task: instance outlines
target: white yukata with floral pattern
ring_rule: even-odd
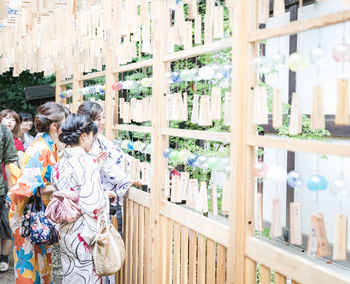
[[[90,246],[96,235],[97,227],[97,220],[98,216],[106,207],[108,199],[105,195],[102,185],[97,165],[93,158],[89,155],[80,147],[74,147],[65,149],[62,157],[53,169],[51,179],[57,191],[75,191],[79,196],[79,206],[83,214],[75,222],[60,226],[60,249],[62,261],[63,273],[63,279],[62,283],[84,283],[88,284],[97,283],[102,283],[102,278],[95,273]]]

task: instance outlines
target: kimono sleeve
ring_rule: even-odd
[[[32,196],[36,193],[38,188],[42,188],[46,186],[47,181],[45,177],[49,169],[51,169],[51,165],[47,162],[50,161],[52,155],[50,150],[37,143],[38,144],[36,147],[32,147],[27,150],[24,156],[23,161],[24,168],[22,174],[18,179],[16,184],[12,187],[9,193],[9,198],[12,200],[13,195],[28,197]],[[54,161],[51,162],[54,163]]]
[[[106,206],[106,200],[101,182],[99,171],[93,161],[88,161],[86,158],[85,163],[85,170],[78,179],[78,183],[80,184],[80,195],[79,204],[82,211],[86,214],[94,219],[97,219],[100,213]]]
[[[3,127],[3,130],[7,132],[2,134],[5,135],[4,143],[3,158],[3,162],[6,163],[14,162],[18,160],[17,150],[16,149],[12,134],[7,128],[8,127]]]

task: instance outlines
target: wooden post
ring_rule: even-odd
[[[248,44],[248,31],[257,29],[257,17],[256,13],[257,1],[248,1],[242,0],[237,2],[233,10],[234,15],[233,32],[233,43],[232,90],[231,111],[232,109],[231,126],[231,154],[230,159],[232,167],[231,173],[232,185],[229,192],[230,200],[229,225],[229,241],[227,266],[236,269],[228,269],[227,274],[227,283],[232,284],[244,283],[246,269],[245,244],[246,236],[253,235],[254,229],[254,190],[251,180],[249,183],[251,168],[254,157],[254,148],[250,147],[248,152],[247,150],[246,143],[247,129],[249,134],[254,133],[255,125],[252,126],[252,118],[248,119],[248,103],[247,98],[253,94],[248,92],[255,83],[254,75],[247,77],[247,74],[253,74],[249,68],[251,60],[256,53],[255,44]],[[248,24],[248,13],[252,13],[250,20]],[[249,103],[252,104],[252,97]]]
[[[72,102],[72,112],[74,112],[74,113],[78,110],[79,104],[79,99],[80,95],[79,93],[79,89],[82,85],[82,81],[79,80],[79,74],[78,67],[79,67],[78,63],[74,63],[73,66],[73,83]]]
[[[151,283],[161,283],[160,278],[161,274],[160,265],[160,253],[159,242],[160,238],[159,223],[161,200],[163,195],[161,193],[164,186],[164,180],[163,175],[158,174],[164,172],[167,168],[167,161],[162,155],[162,150],[168,147],[168,136],[161,135],[161,127],[167,127],[167,122],[163,108],[165,104],[164,95],[167,90],[166,80],[164,80],[164,74],[169,70],[169,63],[164,63],[162,59],[167,50],[167,45],[165,40],[168,29],[167,16],[168,11],[167,7],[167,3],[164,1],[155,0],[153,3],[159,7],[160,14],[155,15],[154,22],[155,32],[153,61],[153,71],[152,100],[152,132],[151,136],[152,146],[152,170],[153,182],[151,185],[151,196],[152,200],[151,207],[152,247],[152,268]]]
[[[112,85],[114,81],[114,76],[112,70],[112,51],[110,47],[107,47],[106,56],[106,65],[105,86],[105,122],[105,134],[106,138],[110,140],[114,138],[113,135],[113,100],[114,92],[112,88]]]

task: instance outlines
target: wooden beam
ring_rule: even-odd
[[[151,204],[151,197],[149,193],[145,192],[135,188],[131,187],[129,190],[128,195],[128,199],[133,201],[145,207],[150,208]]]
[[[350,156],[350,144],[345,144],[326,142],[314,141],[302,139],[291,138],[258,136],[254,135],[249,135],[247,141],[248,145],[253,146],[259,146],[275,148],[281,149],[285,149],[289,151],[300,152],[306,152],[322,154],[330,155],[345,156]]]
[[[152,127],[140,126],[136,125],[122,124],[118,124],[114,126],[113,129],[117,131],[129,131],[143,133],[151,133],[152,131]]]
[[[194,57],[208,53],[219,51],[219,50],[224,49],[231,48],[232,46],[232,38],[224,38],[226,39],[219,40],[206,45],[204,45],[181,51],[173,53],[169,53],[163,56],[163,61],[166,62],[171,62],[183,59]]]
[[[149,60],[138,61],[138,62],[125,65],[121,66],[118,67],[113,70],[114,73],[119,73],[126,72],[130,71],[147,67],[153,66],[154,60],[152,59],[147,59]]]
[[[62,86],[66,85],[73,84],[73,79],[69,79],[71,80],[64,80],[60,81],[60,85]]]
[[[105,47],[107,48],[106,53],[106,62],[105,83],[105,134],[106,138],[110,140],[114,138],[113,135],[113,104],[114,90],[112,89],[112,85],[114,81],[114,76],[112,72],[112,57],[113,57],[111,48],[109,47]]]
[[[287,35],[294,34],[306,31],[340,23],[345,22],[350,20],[350,9],[343,11],[337,12],[330,14],[311,18],[297,21],[275,28],[270,28],[262,30],[257,30],[250,33],[248,37],[249,42],[256,42],[271,38]]]
[[[229,230],[227,225],[222,224],[209,218],[205,217],[198,213],[194,211],[175,204],[167,201],[164,201],[160,213],[165,216],[187,227],[192,230],[197,232],[202,235],[209,238],[222,245],[226,247],[228,246],[228,234]]]
[[[217,141],[220,142],[229,143],[230,139],[230,133],[220,132],[203,131],[199,130],[178,129],[172,128],[164,128],[161,130],[161,134],[171,136],[178,137],[191,138],[201,140]]]
[[[308,283],[328,284],[330,283],[345,284],[350,284],[350,273],[343,270],[341,274],[339,270],[328,268],[329,264],[323,263],[319,261],[310,260],[303,255],[298,255],[287,250],[268,243],[265,241],[254,238],[248,238],[246,242],[246,253],[248,257],[259,263],[262,263],[266,266],[282,274],[283,275],[292,277],[294,281],[301,283]]]
[[[80,81],[89,80],[103,77],[107,74],[106,73],[107,70],[104,71],[96,72],[83,75],[79,78]],[[106,65],[109,64],[111,64],[111,62],[108,62],[106,59]]]

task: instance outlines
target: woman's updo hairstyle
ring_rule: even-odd
[[[102,107],[99,103],[90,101],[86,101],[80,105],[77,112],[79,114],[85,114],[89,115],[92,120],[94,121],[98,119],[99,115],[103,112],[103,108]]]
[[[63,106],[57,103],[53,102],[48,102],[44,104],[40,106],[39,106],[37,115],[36,115],[34,123],[35,127],[38,132],[49,132],[50,126],[53,122],[59,123],[60,124],[67,116],[67,115]]]
[[[98,131],[98,127],[88,115],[78,114],[70,114],[64,122],[61,128],[62,132],[59,136],[59,140],[67,145],[79,145],[79,140],[80,136],[84,133],[88,134],[92,131],[95,136]]]

